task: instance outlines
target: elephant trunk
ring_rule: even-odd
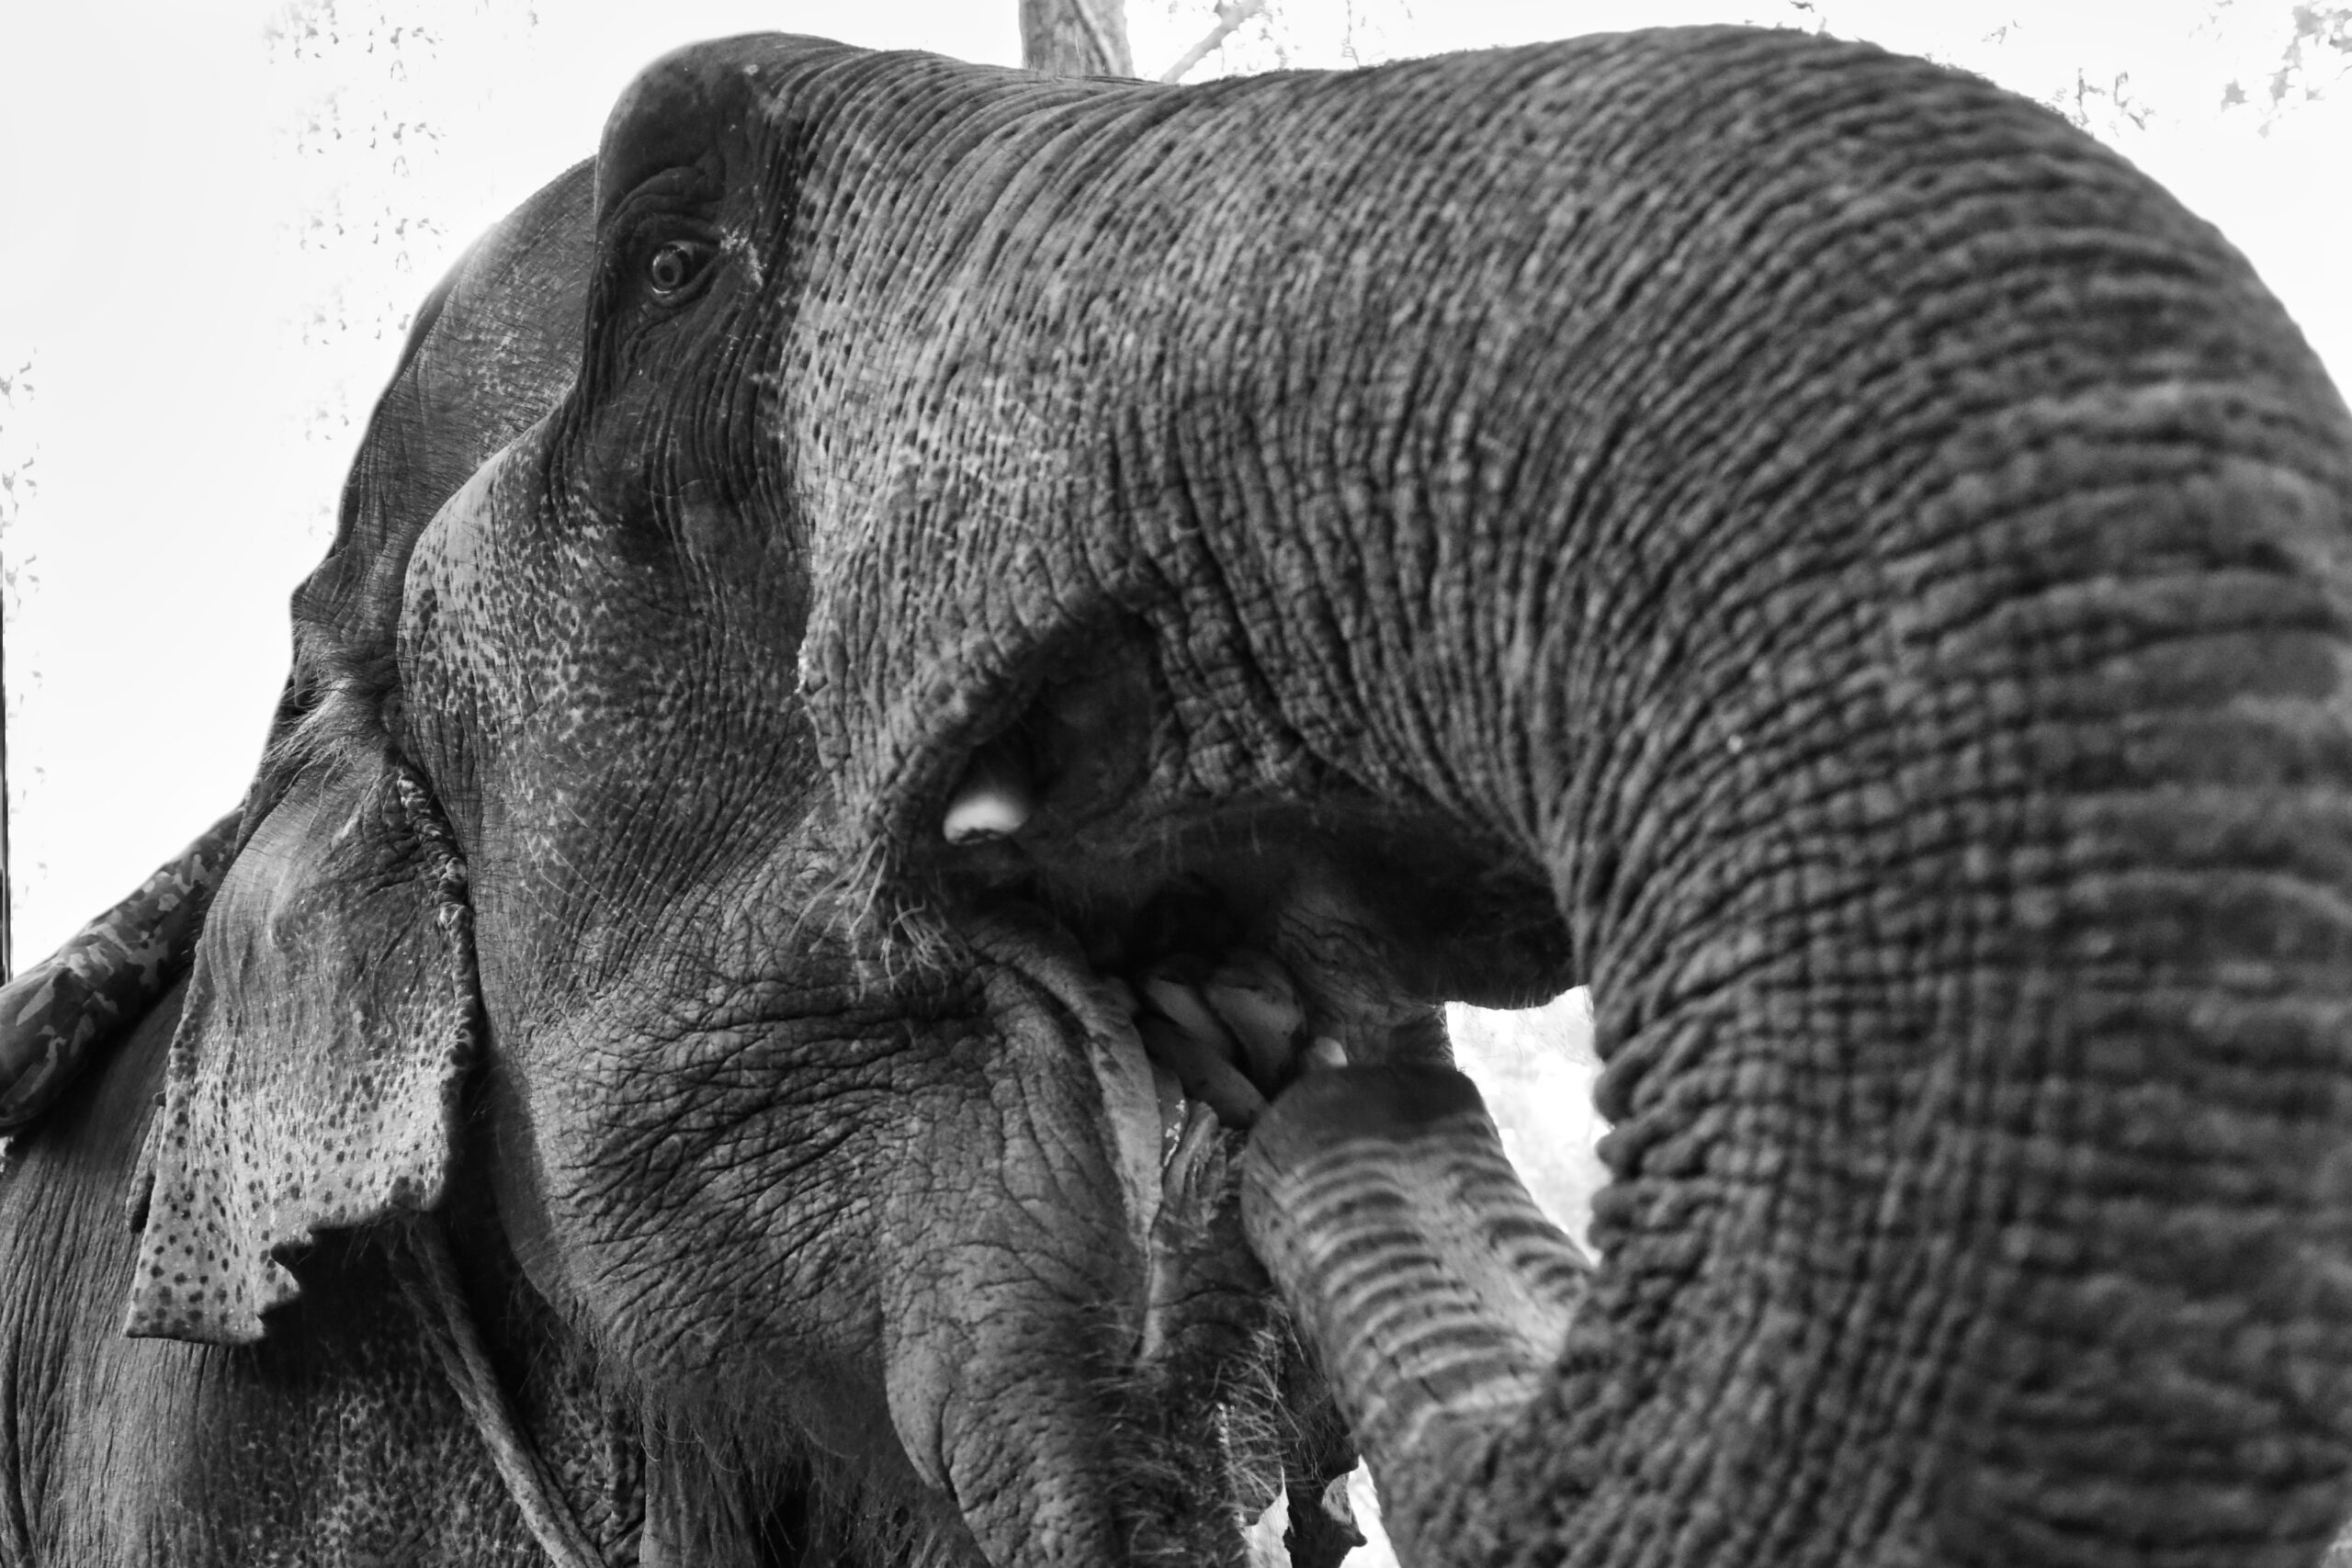
[[[1581,1301],[1547,1245],[1514,1259],[1529,1205],[1499,1175],[1492,1133],[1401,1067],[1350,1069],[1293,1089],[1255,1134],[1248,1200],[1251,1239],[1326,1366],[1416,1562],[1475,1562],[1538,1517],[1572,1559],[1794,1562],[1847,1530],[1921,1562],[2094,1562],[2195,1538],[2242,1562],[2313,1562],[2346,1511],[2352,1084],[2343,1042],[2352,998],[2352,741],[2342,716],[2344,478],[2224,446],[2233,399],[2155,387],[2054,411],[2012,469],[1953,479],[1976,517],[1929,502],[1913,516],[1944,536],[1903,570],[1864,658],[1804,672],[1779,735],[1733,685],[1616,708],[1579,750],[1609,753],[1613,781],[1576,770],[1546,825],[1548,870],[1596,992],[1612,1183],[1595,1204],[1601,1264]],[[2112,462],[2141,470],[2115,483],[2066,468]]]
[[[1592,984],[1612,1181],[1595,1205],[1600,1265],[1583,1293],[1497,1178],[1491,1143],[1454,1089],[1374,1064],[1291,1089],[1254,1134],[1251,1231],[1363,1437],[1418,1560],[1609,1562],[2116,1562],[2188,1541],[2218,1561],[2309,1562],[2352,1499],[2352,746],[2341,677],[2352,649],[2352,419],[2244,260],[2140,175],[2048,112],[1973,79],[1827,39],[1713,28],[1396,65],[1351,94],[1285,77],[1179,96],[1095,88],[1020,158],[918,145],[966,243],[932,275],[910,276],[888,232],[808,260],[854,320],[916,321],[894,441],[831,446],[813,392],[780,406],[812,508],[855,519],[812,547],[834,593],[812,612],[802,673],[860,841],[934,842],[952,779],[1106,627],[1138,643],[1158,720],[1069,815],[1164,845],[1167,826],[1240,820],[1229,840],[1271,859],[1319,833],[1325,863],[1388,886],[1332,952],[1419,1002]],[[812,387],[862,384],[814,310],[802,313]],[[1443,844],[1476,897],[1396,868],[1400,849]],[[905,581],[944,582],[953,613],[894,620]]]
[[[1546,332],[1508,321],[1519,302],[1443,284],[1418,337],[1378,330],[1417,308],[1359,278],[1310,307],[1348,325],[1291,337],[1328,355],[1227,388],[1216,423],[1177,423],[1182,479],[1213,574],[1301,776],[1369,791],[1400,818],[1498,845],[1499,872],[1542,881],[1597,1004],[1612,1184],[1595,1212],[1602,1264],[1578,1306],[1548,1245],[1528,1274],[1496,1269],[1527,1224],[1522,1196],[1460,1173],[1492,1168],[1491,1142],[1470,1114],[1431,1114],[1389,1068],[1295,1090],[1257,1134],[1251,1235],[1331,1376],[1419,1562],[1476,1562],[1539,1530],[1547,1560],[2093,1562],[2195,1539],[2233,1561],[2311,1561],[2345,1512],[2352,1309],[2340,1260],[2352,1218],[2352,735],[2345,722],[2352,446],[2340,401],[2242,262],[2139,177],[2050,118],[1970,84],[1816,81],[1762,107],[1722,60],[1721,96],[1773,127],[1743,165],[1697,140],[1676,160],[1644,147],[1578,190],[1600,233],[1494,276],[1546,276]]]
[[[1351,1431],[1389,1473],[1442,1474],[1465,1432],[1473,1435],[1524,1408],[1550,1367],[1585,1290],[1589,1267],[1579,1251],[1538,1209],[1510,1165],[1473,1085],[1447,1068],[1405,1066],[1317,1074],[1285,1100],[1283,1112],[1255,1137],[1244,1165],[1245,1215],[1252,1247],[1277,1278],[1288,1282],[1306,1331],[1352,1402],[1346,1411]]]

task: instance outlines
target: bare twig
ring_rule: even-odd
[[[1076,7],[1077,15],[1106,63],[1105,69],[1115,72],[1118,68],[1115,63],[1120,58],[1121,51],[1114,43],[1093,6],[1081,1]]]
[[[1066,76],[1131,76],[1134,69],[1126,38],[1123,0],[1020,0],[1020,21],[1024,67],[1047,74]]]
[[[8,825],[6,679],[5,670],[6,609],[0,607],[0,983],[12,976],[13,931],[12,873],[9,846]]]
[[[8,600],[16,584],[6,567],[6,551],[14,541],[5,537],[17,520],[22,501],[31,488],[26,481],[29,461],[0,475],[0,983],[13,976],[13,868],[9,837],[6,729],[7,706],[5,650]],[[20,389],[28,396],[32,389],[28,378],[33,367],[29,360],[13,372],[0,375],[0,401],[13,405]]]
[[[1208,33],[1182,54],[1159,79],[1164,83],[1176,83],[1219,48],[1232,32],[1265,9],[1268,0],[1223,0],[1216,6],[1217,20]]]

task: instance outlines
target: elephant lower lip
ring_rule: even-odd
[[[1159,1098],[1149,1063],[1125,1008],[1121,989],[1090,968],[1069,931],[1035,911],[1007,912],[968,924],[965,934],[983,957],[1021,976],[1067,1019],[1083,1042],[1114,1138],[1113,1155],[1131,1238],[1139,1252],[1148,1252],[1148,1238],[1159,1211],[1163,1142]]]
[[[1205,1095],[1182,1083],[1145,1033],[1168,1030],[1168,1020],[1138,1007],[1134,986],[1092,968],[1069,933],[1040,913],[1009,919],[1001,916],[971,923],[967,936],[985,957],[1021,976],[1057,1005],[1081,1034],[1113,1126],[1132,1234],[1142,1249],[1162,1206],[1192,1180],[1217,1128],[1245,1126],[1251,1117],[1213,1091]],[[1247,1083],[1240,1092],[1263,1100]],[[1240,1079],[1238,1066],[1228,1068],[1227,1077]]]
[[[1300,1424],[1284,1411],[1284,1357],[1297,1354],[1272,1285],[1247,1246],[1239,1223],[1238,1163],[1248,1135],[1205,1100],[1189,1093],[1164,1094],[1172,1075],[1156,1065],[1135,1024],[1136,989],[1094,969],[1067,929],[1032,908],[999,911],[964,928],[984,959],[1019,976],[1026,1019],[1041,1016],[1035,1001],[1049,998],[1067,1032],[1081,1037],[1109,1120],[1130,1236],[1142,1268],[1140,1299],[1131,1303],[1134,1350],[1114,1397],[1125,1412],[1120,1423],[1153,1453],[1148,1469],[1171,1483],[1131,1501],[1153,1520],[1145,1531],[1182,1545],[1172,1559],[1241,1562],[1243,1536],[1287,1484],[1285,1446]]]

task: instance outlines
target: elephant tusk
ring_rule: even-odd
[[[1338,1041],[1327,1036],[1317,1036],[1306,1048],[1302,1054],[1306,1066],[1302,1070],[1324,1070],[1343,1067],[1349,1065],[1345,1047]]]
[[[1012,749],[1000,740],[976,751],[964,777],[951,797],[943,822],[944,838],[952,845],[1005,838],[1021,829],[1035,808],[1035,794],[1029,769]]]

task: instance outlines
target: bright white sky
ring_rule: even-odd
[[[695,37],[773,28],[1012,63],[1016,0],[668,0],[658,6],[601,0],[116,0],[103,6],[7,0],[0,28],[0,378],[30,363],[29,389],[0,395],[0,474],[30,459],[33,491],[0,547],[19,578],[6,629],[18,957],[37,958],[239,797],[286,666],[286,593],[324,548],[342,470],[413,306],[474,234],[594,143],[605,111],[637,66]],[[2257,107],[2220,113],[2222,84],[2237,76],[2259,99],[2287,40],[2289,1],[1823,3],[1832,30],[1956,62],[2041,97],[2129,73],[2123,98],[2143,127],[2094,99],[2092,124],[2245,248],[2349,383],[2352,379],[2352,78],[2318,104],[2268,118]],[[1653,23],[1712,20],[1810,23],[1781,0],[1579,4],[1555,0],[1286,0],[1276,39],[1257,27],[1204,68],[1343,63],[1352,9],[1354,53],[1364,60]],[[1205,0],[1133,0],[1137,67],[1154,74],[1207,27]]]

